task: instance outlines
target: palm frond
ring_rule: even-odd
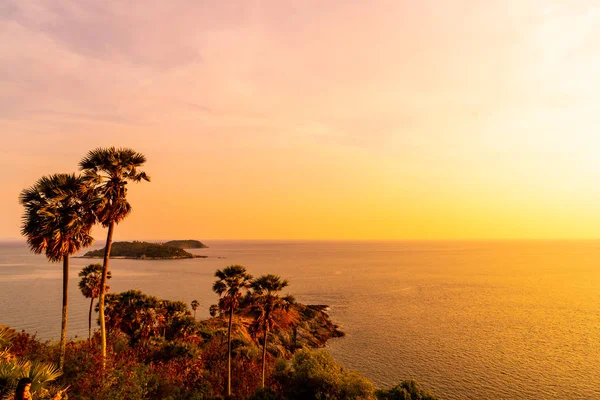
[[[91,151],[80,161],[79,166],[88,184],[94,188],[96,201],[93,205],[93,210],[99,221],[104,227],[108,227],[111,223],[118,223],[131,213],[131,206],[126,199],[127,191],[126,185],[128,181],[137,182],[143,180],[150,181],[149,176],[144,172],[138,171],[138,167],[142,166],[146,161],[145,156],[131,149],[123,148],[107,147],[109,148],[98,148]]]
[[[60,261],[66,256],[74,253],[82,247],[90,245],[93,241],[90,232],[95,219],[82,196],[87,191],[86,184],[80,177],[73,174],[56,174],[42,177],[30,188],[22,191],[19,199],[25,210],[22,219],[21,233],[26,236],[30,249],[34,252],[39,254],[45,251],[48,259],[52,261]]]
[[[100,294],[100,289],[103,266],[100,264],[90,264],[81,270],[78,275],[81,279],[78,286],[85,298],[98,298]],[[111,271],[107,271],[107,280],[111,279],[112,275]],[[105,285],[107,291],[111,287]]]
[[[32,392],[36,392],[40,391],[49,383],[56,380],[62,374],[58,367],[54,364],[41,362],[30,362],[28,366],[27,372],[25,376],[29,377],[32,381]]]
[[[2,350],[8,348],[13,338],[14,338],[16,334],[15,330],[2,325],[0,325],[0,350]]]

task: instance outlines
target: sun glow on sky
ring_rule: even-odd
[[[130,147],[145,154],[152,182],[130,186],[129,196],[135,212],[115,230],[115,239],[448,239],[471,238],[600,238],[600,8],[595,1],[512,0],[484,1],[467,0],[287,1],[158,2],[9,0],[0,4],[0,165],[3,187],[0,197],[0,238],[18,238],[21,212],[17,194],[44,174],[74,171],[80,158],[97,146]]]

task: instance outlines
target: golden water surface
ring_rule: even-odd
[[[600,242],[503,241],[491,242],[209,242],[210,248],[194,251],[210,258],[172,261],[113,260],[111,288],[116,291],[136,288],[153,295],[186,301],[199,300],[198,318],[208,316],[208,307],[217,300],[211,289],[215,269],[237,263],[245,265],[253,274],[276,273],[290,280],[289,290],[300,302],[329,304],[331,317],[342,326],[348,336],[331,342],[328,349],[347,367],[358,370],[381,387],[391,386],[406,378],[414,378],[444,399],[600,399]],[[60,326],[60,265],[47,263],[43,257],[30,254],[23,245],[0,245],[0,321],[16,328],[37,331],[42,338],[58,337]],[[71,272],[69,334],[87,337],[87,302],[77,290],[77,272],[90,260],[74,259]]]

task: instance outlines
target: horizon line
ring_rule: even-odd
[[[172,240],[198,240],[202,242],[224,242],[228,241],[235,242],[327,242],[468,242],[491,242],[514,241],[600,241],[600,237],[596,238],[378,238],[372,239],[368,238],[362,239],[333,238],[321,239],[291,238],[236,238],[226,239],[222,238],[200,239],[193,239],[189,238],[183,239],[125,239],[113,240],[113,243],[121,241],[158,242],[164,242]],[[25,238],[0,238],[0,243],[5,242],[17,242],[25,244]],[[105,242],[105,239],[99,239],[94,242]],[[92,245],[86,247],[94,246]]]

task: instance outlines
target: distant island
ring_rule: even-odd
[[[162,246],[168,246],[175,247],[183,249],[207,248],[208,248],[208,246],[197,240],[193,240],[189,239],[187,240],[172,240],[162,244],[164,245]]]
[[[204,258],[207,256],[197,256],[190,253],[178,246],[168,244],[170,243],[179,243],[199,245],[207,247],[198,241],[188,240],[182,240],[180,241],[171,241],[164,244],[137,241],[129,242],[113,242],[111,249],[111,257],[118,257],[132,259],[171,259],[200,258]],[[104,255],[105,248],[86,252],[83,258],[102,258]],[[203,248],[201,247],[185,247],[188,248]]]

